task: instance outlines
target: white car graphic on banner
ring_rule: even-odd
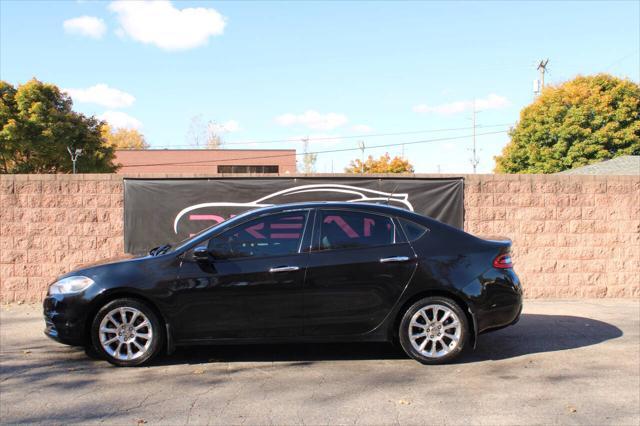
[[[232,202],[213,202],[196,204],[185,208],[176,215],[174,222],[174,232],[178,234],[178,224],[181,218],[190,213],[203,208],[228,207],[233,207],[249,209],[271,206],[284,203],[301,201],[291,198],[295,195],[317,193],[318,197],[312,197],[316,201],[336,201],[384,203],[414,211],[413,205],[409,202],[407,193],[390,193],[347,185],[335,184],[313,184],[293,187],[270,194],[254,201],[242,203]],[[216,215],[202,215],[219,222],[225,219]]]

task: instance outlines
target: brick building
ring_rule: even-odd
[[[115,162],[122,165],[118,171],[119,174],[143,173],[192,173],[221,174],[227,173],[276,174],[288,174],[296,172],[296,149],[262,150],[208,149],[147,149],[145,150],[117,150]]]

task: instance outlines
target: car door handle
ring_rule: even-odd
[[[394,257],[382,258],[380,259],[380,263],[403,262],[405,262],[409,260],[409,257],[407,256],[396,256]]]
[[[280,267],[273,267],[269,269],[270,274],[271,273],[284,272],[289,272],[298,271],[300,268],[297,266],[282,266]]]

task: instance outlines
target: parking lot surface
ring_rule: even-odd
[[[424,366],[406,358],[401,351],[388,344],[267,345],[181,348],[171,357],[163,356],[148,367],[125,369],[87,358],[82,349],[63,346],[44,337],[40,306],[4,306],[0,308],[0,420],[3,424],[24,423],[67,424],[71,423],[144,424],[359,424],[366,425],[389,424],[597,424],[638,425],[640,421],[640,304],[638,300],[531,301],[526,301],[523,317],[516,326],[481,336],[477,350],[467,352],[457,363],[443,366]]]

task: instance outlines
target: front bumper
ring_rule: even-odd
[[[82,296],[78,295],[48,295],[43,302],[43,309],[45,324],[45,335],[61,343],[69,345],[84,345],[87,339],[86,326],[86,316],[84,306],[86,306]]]

